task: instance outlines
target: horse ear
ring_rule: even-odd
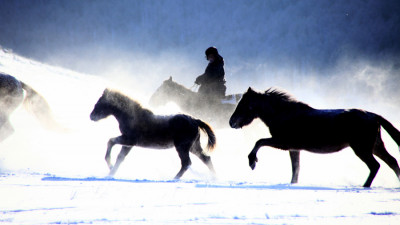
[[[108,88],[107,88],[103,91],[103,95],[106,95],[112,91]]]
[[[249,87],[247,91],[247,92],[252,93],[256,92],[250,87]]]
[[[172,81],[172,76],[170,76],[169,81]]]

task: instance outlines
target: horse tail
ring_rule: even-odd
[[[388,133],[397,144],[399,147],[400,145],[400,131],[393,126],[390,122],[381,116],[377,115],[378,119],[378,120],[381,125]]]
[[[208,137],[208,141],[207,148],[210,152],[211,151],[215,148],[216,142],[216,137],[211,127],[206,123],[200,120],[196,120],[197,123],[200,129],[204,131],[207,135]]]
[[[43,126],[48,129],[52,130],[61,131],[65,131],[65,128],[64,128],[59,124],[55,120],[49,105],[43,96],[42,96],[30,86],[20,81],[22,88],[25,90],[26,94],[23,104],[26,110],[34,115]]]

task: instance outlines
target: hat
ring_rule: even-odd
[[[210,54],[219,55],[218,51],[216,47],[210,47],[205,51],[205,55],[207,56],[207,59]]]

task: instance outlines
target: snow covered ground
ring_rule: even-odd
[[[398,224],[400,217],[400,198],[398,188],[379,188],[365,189],[357,187],[325,187],[279,184],[274,184],[239,182],[233,183],[229,182],[181,181],[163,181],[116,179],[112,180],[93,178],[69,178],[49,176],[40,174],[7,174],[0,176],[0,195],[1,199],[0,208],[0,220],[2,224],[371,224]]]
[[[0,54],[0,71],[12,74],[33,87],[47,99],[58,121],[72,130],[68,133],[62,134],[49,132],[41,128],[36,120],[21,107],[13,115],[11,120],[15,128],[15,134],[0,144],[0,223],[5,224],[197,224],[392,224],[398,224],[400,220],[400,184],[392,171],[381,161],[381,168],[370,189],[360,188],[369,174],[366,166],[348,149],[336,154],[327,155],[301,154],[300,184],[290,185],[290,160],[286,152],[268,148],[259,151],[257,169],[252,172],[247,163],[247,155],[256,139],[269,135],[264,125],[256,123],[241,130],[226,129],[216,130],[218,147],[211,155],[217,172],[217,178],[211,177],[207,169],[200,161],[192,156],[193,164],[181,181],[170,180],[180,168],[179,158],[174,150],[163,151],[138,148],[131,152],[113,179],[105,178],[108,172],[104,157],[106,145],[108,138],[118,135],[117,123],[113,118],[95,123],[89,120],[89,114],[105,86],[118,86],[100,78],[50,66],[24,58],[2,50]],[[145,103],[165,77],[161,77],[159,81],[154,81],[151,86],[142,86],[138,89],[122,87],[124,92]],[[389,152],[399,161],[398,146],[384,133],[384,141]],[[176,110],[168,107],[160,111],[166,112]]]

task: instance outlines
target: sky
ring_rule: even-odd
[[[193,67],[204,67],[204,50],[210,46],[216,46],[225,58],[227,69],[233,77],[249,77],[260,76],[255,67],[260,66],[273,70],[277,67],[290,67],[305,74],[315,71],[327,72],[334,68],[345,58],[357,60],[369,60],[375,62],[400,61],[400,4],[397,0],[311,1],[284,0],[252,1],[241,0],[231,1],[187,1],[181,0],[151,1],[62,0],[58,1],[40,0],[36,1],[24,0],[7,1],[0,1],[0,45],[28,57],[84,72],[102,74],[119,61],[134,62],[145,59],[152,61],[152,66],[157,67],[159,62],[172,58],[170,67],[191,63]],[[133,71],[134,68],[127,66],[127,70]],[[247,75],[246,70],[255,73]],[[103,63],[106,57],[109,63]]]

